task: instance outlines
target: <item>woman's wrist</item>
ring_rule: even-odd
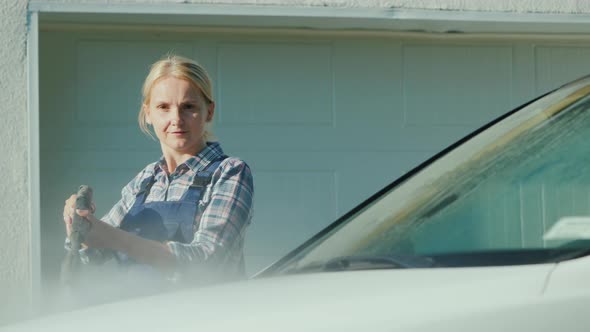
[[[106,224],[92,215],[90,215],[86,218],[89,224],[89,228],[88,232],[86,236],[85,243],[88,247],[93,248],[110,248],[104,241],[105,238],[104,233],[105,233],[104,229]]]

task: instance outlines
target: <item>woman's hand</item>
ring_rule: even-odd
[[[97,209],[93,201],[91,205],[91,210],[86,210],[76,209],[76,201],[77,195],[73,194],[67,199],[66,199],[63,212],[63,216],[64,222],[66,226],[66,234],[69,238],[72,230],[72,225],[74,213],[76,213],[80,216],[87,217],[94,213],[94,211]]]

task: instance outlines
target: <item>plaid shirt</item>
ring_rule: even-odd
[[[243,252],[245,229],[252,219],[253,181],[251,171],[245,162],[232,156],[224,160],[213,174],[210,186],[203,193],[195,219],[196,229],[192,243],[166,242],[181,266],[195,267],[195,265],[218,264],[223,272],[240,276],[245,275]],[[122,189],[122,197],[102,220],[118,228],[125,216],[134,203],[143,181],[153,175],[155,181],[150,190],[145,202],[164,201],[179,201],[191,184],[196,173],[206,169],[209,164],[224,155],[219,143],[213,142],[198,154],[177,167],[175,171],[169,174],[164,158],[147,166],[128,184]]]

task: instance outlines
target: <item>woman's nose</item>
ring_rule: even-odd
[[[171,110],[170,114],[170,118],[173,123],[177,123],[181,122],[181,111],[179,107],[173,107]]]

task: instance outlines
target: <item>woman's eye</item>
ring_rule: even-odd
[[[162,104],[160,104],[156,106],[158,110],[166,110],[168,109],[168,105]]]
[[[196,106],[193,104],[185,104],[184,106],[183,104],[183,109],[189,111],[194,111],[196,110]]]

